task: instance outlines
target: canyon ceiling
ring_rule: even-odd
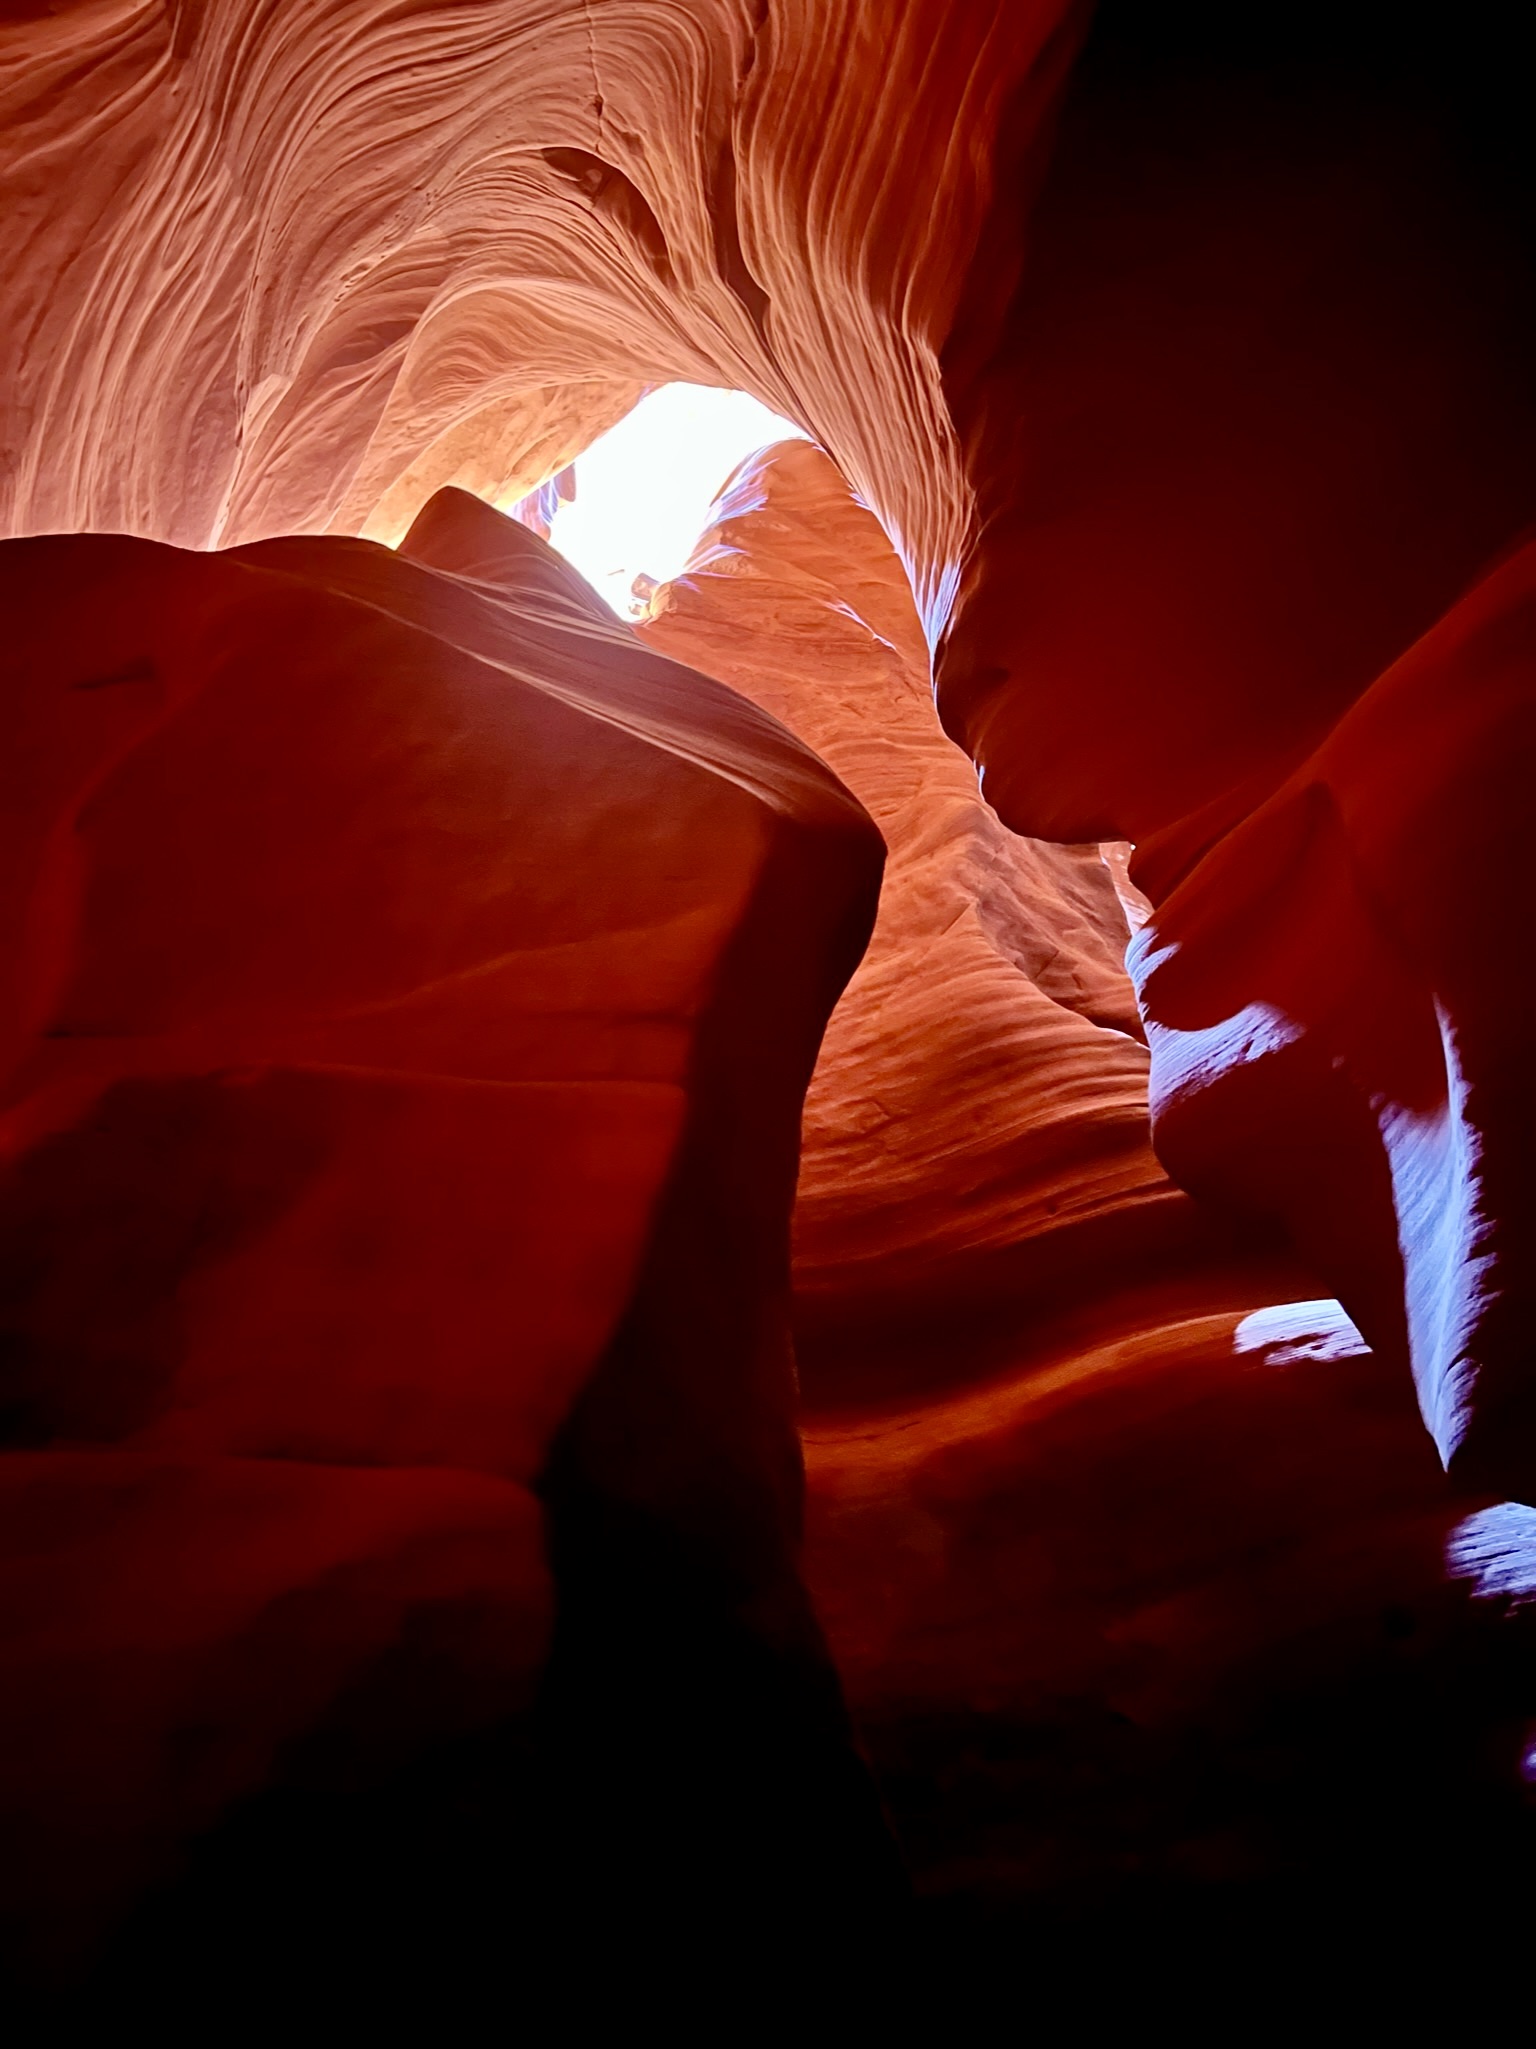
[[[314,1984],[486,1997],[639,1938],[657,1974],[855,1958],[880,1986],[1028,1970],[1042,2000],[1109,1958],[1218,1952],[1205,1977],[1399,1973],[1404,1954],[1512,1945],[1533,1901],[1529,1757],[1536,1739],[1536,1221],[1524,866],[1536,766],[1536,206],[1523,44],[1511,9],[1132,0],[13,0],[0,7],[0,1035],[0,1948],[27,1998],[300,1997]],[[631,629],[509,507],[668,380],[740,388],[806,429],[727,479],[692,560]]]

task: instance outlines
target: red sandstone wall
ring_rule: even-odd
[[[774,1653],[821,1657],[795,1573],[800,1485],[787,1328],[788,1224],[799,1108],[826,1013],[861,951],[872,914],[881,843],[859,806],[810,753],[736,695],[640,647],[543,543],[462,493],[434,498],[397,555],[368,542],[292,539],[210,557],[133,539],[58,536],[5,549],[7,989],[0,1301],[5,1331],[1,1490],[10,1544],[0,1790],[6,1938],[13,1963],[74,1971],[255,1796],[355,1797],[461,1741],[525,1724],[551,1656],[550,1546],[562,1579],[557,1677],[615,1568],[580,1564],[594,1517],[627,1519],[626,1600],[646,1617],[645,1544],[737,1560],[739,1630]],[[234,1923],[314,1845],[310,1822],[249,1856],[220,1912]],[[368,1879],[355,1846],[343,1886],[411,1886],[394,1851]]]
[[[1164,1176],[1147,1144],[1147,1057],[1122,957],[1130,932],[1098,847],[1059,847],[1010,835],[979,793],[973,768],[938,728],[920,628],[900,563],[872,515],[857,505],[826,455],[805,442],[787,442],[748,461],[727,484],[686,573],[659,591],[640,637],[730,684],[785,722],[845,779],[881,827],[891,851],[873,940],[828,1029],[806,1104],[795,1223],[795,1286],[803,1384],[816,1403],[882,1401],[907,1375],[965,1378],[999,1316],[1016,1346],[1022,1317],[1039,1331],[1090,1324],[1103,1335],[1145,1288],[1194,1288],[1203,1307],[1216,1269],[1235,1278],[1243,1256]],[[1292,1281],[1272,1246],[1250,1252],[1282,1293]]]

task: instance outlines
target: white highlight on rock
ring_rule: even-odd
[[[1266,1350],[1272,1364],[1285,1365],[1309,1361],[1331,1361],[1364,1355],[1369,1348],[1337,1300],[1324,1298],[1269,1306],[1250,1313],[1238,1325],[1234,1333],[1234,1349],[1239,1353]]]
[[[1475,1595],[1486,1598],[1500,1597],[1523,1603],[1536,1599],[1536,1508],[1515,1501],[1494,1504],[1468,1515],[1450,1531],[1446,1541],[1446,1566],[1452,1576],[1469,1582]]]

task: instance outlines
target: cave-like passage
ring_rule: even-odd
[[[652,590],[681,572],[707,526],[711,506],[732,471],[749,455],[775,440],[804,437],[804,431],[744,392],[686,383],[669,383],[653,389],[613,428],[593,442],[570,466],[575,478],[550,495],[554,500],[548,532],[549,541],[622,617],[644,617]]]

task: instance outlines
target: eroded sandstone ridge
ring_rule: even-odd
[[[1411,1367],[1437,1448],[1475,1484],[1528,1495],[1536,1485],[1525,1296],[1531,1221],[1501,1149],[1533,1126],[1523,1059],[1493,1018],[1521,1010],[1524,962],[1489,941],[1514,913],[1515,827],[1536,767],[1527,576],[1517,561],[1472,590],[1530,522],[1536,442],[1531,149],[1502,84],[1497,30],[1483,16],[1459,49],[1346,18],[1322,45],[1306,9],[1266,25],[1268,49],[1205,15],[1107,19],[1065,101],[1056,149],[1030,214],[1029,256],[985,368],[952,394],[978,485],[978,541],[937,664],[939,704],[1003,818],[1024,833],[1134,841],[1133,878],[1160,908],[1136,947],[1160,1151],[1184,1184],[1282,1218],[1381,1354]]]
[[[1508,50],[1482,12],[1464,38],[1319,8],[1105,7],[1073,72],[1088,16],[1055,0],[946,6],[940,35],[923,7],[883,0],[555,6],[141,5],[12,10],[0,29],[7,318],[0,333],[0,518],[12,532],[110,528],[195,546],[325,528],[395,538],[439,483],[511,495],[546,476],[660,376],[739,384],[807,426],[880,516],[907,565],[931,639],[944,720],[979,762],[1004,822],[1051,839],[1136,841],[1148,889],[1273,792],[1369,684],[1440,616],[1528,517],[1535,434],[1527,181]],[[1460,1443],[1483,1358],[1420,1335],[1414,1366],[1443,1452]],[[1403,1348],[1349,1244],[1350,1224],[1322,1261],[1387,1352]],[[1367,1232],[1414,1236],[1412,1223],[1383,1166]],[[1460,1290],[1492,1289],[1469,1238]],[[1518,1458],[1486,1468],[1499,1485],[1525,1485]]]
[[[883,1323],[875,1385],[889,1385],[902,1339],[941,1338],[962,1298],[976,1307],[1006,1265],[1010,1289],[1032,1290],[1021,1266],[1034,1251],[1051,1272],[1032,1291],[1043,1302],[1102,1261],[1104,1220],[1168,1202],[1187,1208],[1152,1160],[1146,1132],[1146,1051],[1122,963],[1127,927],[1097,847],[1056,848],[1010,835],[980,795],[973,770],[937,726],[919,623],[900,564],[871,514],[856,504],[828,457],[810,444],[789,442],[761,454],[732,479],[684,576],[664,587],[640,636],[737,688],[790,726],[859,793],[892,848],[875,935],[825,1041],[806,1108],[796,1215],[796,1301],[815,1376],[852,1376],[851,1323]]]

